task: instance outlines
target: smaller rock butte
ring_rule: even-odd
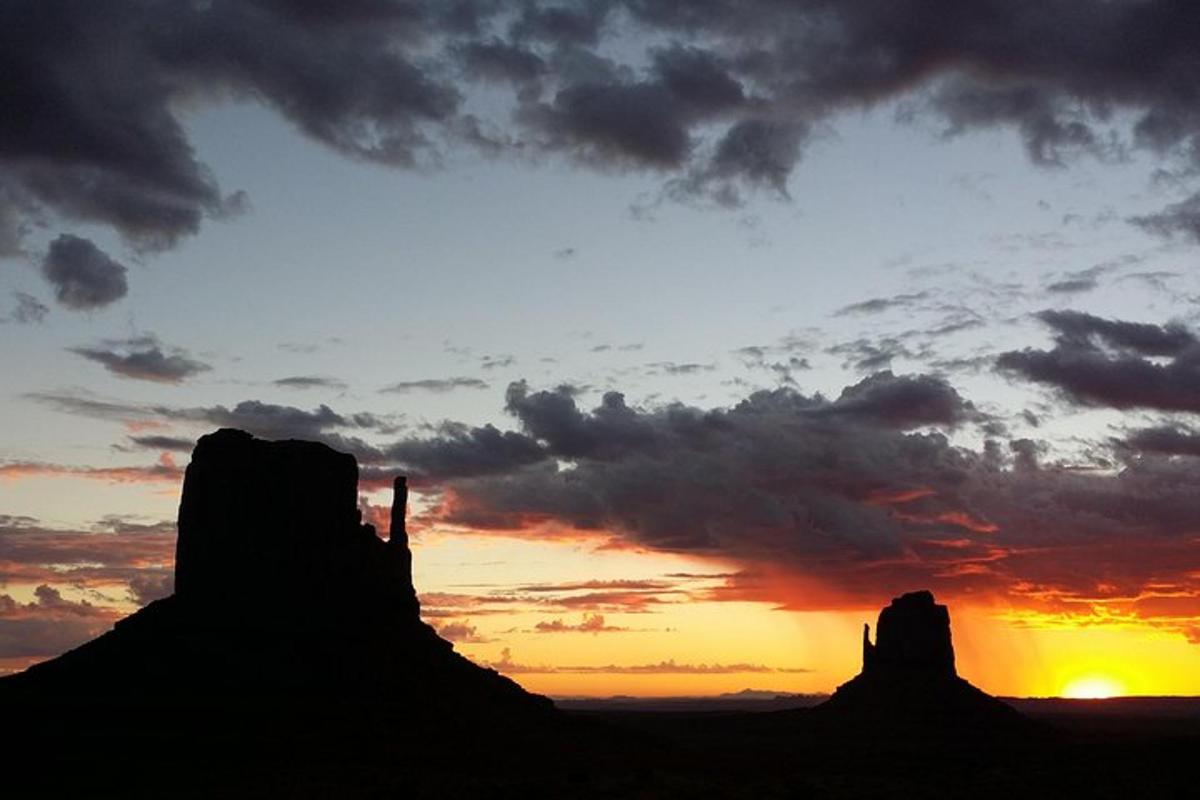
[[[1014,708],[987,694],[957,675],[948,607],[936,603],[931,592],[924,590],[897,596],[879,614],[875,644],[870,641],[870,625],[864,625],[862,646],[863,664],[861,673],[838,688],[829,700],[814,709],[815,717],[854,736],[895,736],[902,732],[921,734],[989,735],[1023,726],[1027,723]]]

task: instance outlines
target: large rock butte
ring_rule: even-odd
[[[371,524],[363,524],[357,501],[358,470],[355,458],[313,441],[263,441],[237,430],[226,429],[199,439],[186,472],[179,513],[175,576],[175,596],[216,616],[253,607],[258,613],[277,612],[276,624],[299,623],[308,628],[327,625],[408,624],[419,619],[419,607],[413,584],[405,521],[407,489],[404,477],[396,477],[390,540],[382,541]]]
[[[956,676],[948,609],[945,605],[936,604],[931,592],[923,590],[906,594],[893,600],[880,613],[876,629],[876,642],[871,644],[869,625],[864,625],[863,648],[863,674],[909,672],[945,678]]]
[[[112,631],[61,656],[0,681],[0,693],[9,688],[26,700],[36,697],[104,699],[148,705],[194,704],[204,697],[223,703],[264,699],[325,698],[339,704],[346,699],[438,718],[520,717],[548,713],[552,705],[490,669],[481,668],[460,655],[420,619],[405,525],[406,483],[396,478],[390,540],[381,540],[372,525],[363,524],[357,502],[358,469],[354,458],[312,441],[261,441],[240,430],[224,429],[200,438],[187,469],[179,514],[175,594],[153,603],[117,623]]]

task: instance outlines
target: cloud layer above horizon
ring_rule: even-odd
[[[221,188],[192,145],[179,108],[234,98],[262,103],[307,136],[352,159],[401,168],[435,166],[459,148],[519,160],[556,156],[600,170],[638,170],[662,176],[662,198],[737,206],[750,190],[788,197],[790,177],[815,133],[841,113],[902,100],[901,121],[928,121],[943,137],[983,128],[1010,129],[1021,137],[1032,164],[1057,168],[1081,156],[1116,163],[1136,151],[1152,155],[1159,173],[1190,185],[1200,151],[1200,98],[1192,80],[1200,10],[1178,0],[1100,2],[980,0],[949,5],[928,0],[796,3],[653,0],[554,2],[368,0],[331,4],[269,0],[142,0],[113,9],[75,0],[18,0],[0,9],[0,94],[10,112],[0,127],[0,255],[38,258],[61,306],[76,310],[106,306],[127,294],[126,266],[82,233],[85,225],[109,229],[135,257],[163,250],[198,232],[204,221],[241,213],[249,200],[241,190]],[[1194,196],[1128,220],[1154,234],[1196,240],[1200,205]]]

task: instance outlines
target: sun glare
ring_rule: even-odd
[[[1095,675],[1088,675],[1075,678],[1068,682],[1061,691],[1061,697],[1075,699],[1104,699],[1124,695],[1124,688],[1115,680],[1107,676]]]

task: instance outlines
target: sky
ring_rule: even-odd
[[[0,329],[0,671],[14,671],[74,647],[170,589],[181,475],[197,437],[220,427],[326,442],[359,458],[362,511],[386,537],[391,475],[410,475],[415,580],[425,619],[469,657],[549,695],[710,694],[743,688],[827,692],[857,672],[861,629],[893,595],[926,587],[950,607],[960,675],[1006,695],[1200,694],[1200,344],[1195,263],[1200,237],[1200,96],[1194,80],[1200,7],[1166,0],[988,0],[504,2],[143,0],[112,6],[78,0],[14,0],[0,14]]]

